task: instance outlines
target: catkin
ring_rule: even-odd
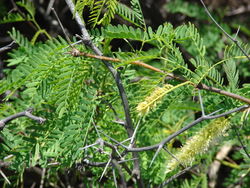
[[[175,155],[178,160],[174,159],[174,158],[167,164],[167,168],[166,173],[170,172],[178,166],[179,162],[184,165],[191,165],[194,160],[196,155],[203,153],[207,150],[212,140],[219,136],[223,134],[223,133],[227,128],[229,124],[229,120],[223,117],[214,120],[207,125],[203,128],[194,136],[190,138],[185,145],[181,148],[179,152]]]
[[[138,104],[137,108],[136,109],[140,116],[141,114],[141,116],[145,115],[159,103],[167,92],[175,86],[169,84],[165,84],[164,87],[158,87],[152,92],[150,96],[146,97],[144,101]]]

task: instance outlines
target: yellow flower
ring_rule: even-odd
[[[148,113],[150,109],[154,108],[161,100],[166,93],[175,86],[168,84],[167,84],[163,86],[165,87],[158,87],[152,92],[150,96],[146,97],[144,101],[138,104],[137,108],[136,108],[138,112],[140,115],[144,115]]]
[[[185,81],[187,82],[184,82],[175,86],[169,84],[165,84],[164,87],[158,87],[152,92],[150,96],[146,97],[144,101],[138,104],[137,108],[136,109],[140,116],[141,114],[141,116],[145,115],[160,102],[161,102],[162,98],[168,93],[180,87],[192,83],[189,81]]]
[[[203,128],[184,145],[176,155],[175,155],[178,160],[174,159],[173,159],[167,164],[167,168],[166,173],[170,172],[171,171],[176,168],[179,164],[179,162],[184,165],[191,165],[191,164],[194,160],[196,155],[199,154],[203,153],[208,149],[209,145],[213,139],[223,134],[223,132],[227,129],[229,124],[229,120],[222,117],[223,118],[219,118],[212,121],[207,125]]]

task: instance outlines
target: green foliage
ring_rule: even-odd
[[[4,17],[0,22],[0,24],[7,23],[15,22],[26,21],[32,21],[34,20],[35,12],[35,8],[33,4],[33,3],[27,0],[24,0],[16,2],[17,5],[24,8],[27,12],[28,13],[27,15],[21,14],[17,12],[16,14],[15,12],[7,14],[8,15]]]
[[[14,28],[9,33],[10,37],[20,46],[8,53],[7,68],[4,70],[6,77],[0,81],[0,94],[5,96],[4,100],[0,107],[0,115],[1,119],[31,107],[35,108],[34,115],[48,119],[42,126],[27,118],[19,118],[9,123],[0,133],[6,144],[0,144],[1,160],[8,156],[11,163],[11,169],[16,170],[21,178],[24,168],[38,166],[49,169],[50,177],[57,178],[56,171],[72,168],[84,159],[95,161],[108,161],[111,149],[103,145],[104,152],[96,152],[94,147],[83,150],[85,146],[95,143],[99,136],[105,140],[111,142],[105,134],[121,142],[128,138],[125,128],[116,122],[118,118],[124,121],[125,117],[118,90],[112,77],[100,60],[83,56],[79,57],[72,56],[66,40],[59,36],[44,42],[36,42],[37,36],[43,30],[39,28],[33,39],[29,40]],[[84,9],[90,9],[89,22],[94,27],[98,25],[104,25],[91,30],[91,36],[94,42],[107,56],[120,59],[120,63],[111,62],[121,76],[129,103],[133,124],[139,126],[136,138],[137,148],[156,144],[196,119],[195,113],[200,112],[200,105],[191,98],[197,95],[195,86],[202,83],[249,97],[250,85],[246,84],[242,88],[239,84],[239,71],[236,64],[246,59],[234,45],[228,46],[223,42],[217,42],[220,37],[219,31],[214,28],[205,35],[196,28],[194,24],[189,23],[176,27],[169,23],[162,24],[155,29],[146,25],[142,11],[138,0],[132,0],[129,7],[115,0],[110,1],[78,0],[76,4],[76,11],[82,14]],[[180,172],[179,168],[166,175],[166,162],[173,158],[166,153],[161,152],[149,171],[149,166],[155,151],[140,152],[142,177],[145,182],[151,185],[159,185],[176,172]],[[202,92],[206,114],[222,108],[224,112],[242,103],[230,98],[209,92]],[[174,153],[179,151],[174,146],[174,141],[183,143],[211,122],[205,121],[196,127],[179,136],[165,146],[168,150]],[[181,182],[174,181],[171,185],[181,187],[207,187],[207,176],[201,172],[201,176],[190,177]],[[182,8],[177,6],[181,1],[175,1],[168,6],[175,12],[184,13],[191,17],[196,17],[199,12],[196,5],[185,3]],[[188,81],[182,82],[168,78],[165,74],[146,69],[131,62],[139,61],[158,68],[166,72],[180,75]],[[211,149],[208,148],[209,155],[203,156],[192,156],[195,164],[199,164],[204,158],[207,166],[211,164],[214,152],[219,148],[214,144]],[[33,4],[28,1],[22,1],[17,4],[27,10],[27,17],[34,23],[35,10]],[[122,24],[114,25],[110,24],[116,13],[134,26]],[[138,114],[138,103],[152,102],[143,117]],[[103,168],[91,168],[92,180],[96,183],[103,172]],[[113,51],[110,44],[118,39],[126,42],[126,48],[120,47],[117,51]],[[73,47],[86,53],[92,53],[91,49],[79,44]],[[224,59],[220,60],[215,54],[221,51],[225,47]],[[115,186],[112,178],[107,176],[106,186]],[[14,18],[4,18],[5,22],[25,19],[21,16]],[[232,116],[229,121],[236,122],[240,121],[240,116]],[[166,86],[170,86],[157,95],[153,92]],[[124,172],[126,180],[130,179],[131,174]],[[245,173],[249,173],[249,167],[243,167]],[[183,7],[194,10],[192,12],[184,11]],[[132,168],[132,162],[127,162],[127,167]],[[18,176],[13,176],[13,181],[18,182]],[[185,52],[190,53],[190,58],[185,57]],[[125,160],[133,158],[128,154]],[[229,136],[228,140],[234,139],[233,135]],[[121,154],[122,148],[117,148]],[[234,171],[232,177],[238,174]],[[174,11],[171,7],[177,7]],[[215,42],[217,46],[213,49]]]
[[[16,22],[25,21],[25,19],[18,13],[11,13],[13,14],[9,14],[6,16],[1,20],[0,19],[0,24],[8,23],[12,22]],[[26,19],[29,20],[30,20],[30,18]]]
[[[116,4],[118,5],[117,10],[117,14],[125,20],[129,22],[130,23],[134,24],[136,26],[140,27],[144,25],[144,21],[141,21],[141,15],[136,12],[131,8],[121,3]]]
[[[123,4],[116,0],[77,0],[76,3],[76,7],[75,11],[79,12],[81,16],[83,12],[83,11],[86,7],[88,8],[90,12],[89,16],[89,20],[88,22],[94,27],[97,25],[107,25],[111,22],[115,15],[116,13],[120,16],[125,20],[137,26],[144,28],[146,27],[140,4],[138,0],[132,0],[131,3],[131,8]]]
[[[113,19],[116,12],[117,6],[117,0],[102,0],[98,1],[92,0],[84,1],[86,0],[78,0],[76,3],[76,11],[78,11],[81,15],[82,13],[84,8],[87,7],[90,9],[89,23],[91,23],[94,28],[97,25],[101,25],[101,24],[105,25],[111,22],[112,18]],[[103,11],[105,11],[103,15],[102,14]]]
[[[31,27],[32,27],[37,30],[32,39],[31,43],[34,44],[40,34],[44,34],[48,39],[51,39],[50,35],[48,34],[46,30],[40,28],[40,27],[35,18],[35,7],[33,2],[28,0],[24,0],[16,2],[17,10],[16,10],[17,12],[8,13],[7,16],[4,16],[3,19],[0,20],[0,24],[11,23],[16,22],[27,21],[31,23]],[[23,8],[26,12],[25,13],[20,10],[19,11],[19,7]]]
[[[192,4],[183,0],[174,0],[172,1],[166,5],[167,10],[172,13],[181,13],[190,17],[194,17],[192,18],[207,20],[208,18],[207,14],[204,11],[201,6],[196,3],[192,3]]]

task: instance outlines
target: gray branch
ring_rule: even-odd
[[[41,124],[45,122],[47,120],[41,117],[35,116],[32,114],[32,110],[31,108],[29,109],[25,110],[27,111],[20,112],[16,114],[10,116],[4,119],[0,120],[0,131],[4,128],[7,123],[17,118],[25,116],[36,121]]]
[[[12,49],[13,45],[17,42],[13,41],[11,43],[5,46],[0,48],[0,53],[10,49]]]

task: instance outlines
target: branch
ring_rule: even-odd
[[[198,165],[193,165],[195,166],[188,167],[180,172],[174,175],[160,185],[159,188],[161,188],[165,186],[172,181],[182,175],[189,171],[193,168],[197,166]]]
[[[130,116],[130,113],[129,106],[126,94],[119,74],[113,66],[113,65],[108,62],[104,59],[102,59],[104,64],[108,68],[115,80],[120,94],[123,105],[124,110],[126,118],[126,123],[125,127],[127,130],[129,137],[131,137],[132,136],[134,131],[133,130],[132,120]],[[89,35],[87,30],[80,17],[78,13],[76,11],[75,16],[75,18],[81,30],[82,36],[82,41],[94,51],[96,55],[100,57],[103,55],[101,51],[94,45]],[[70,9],[73,14],[75,9],[74,5],[71,0],[65,0]]]
[[[205,10],[205,11],[210,18],[219,29],[233,42],[236,44],[236,45],[248,59],[250,62],[250,57],[244,49],[239,45],[239,41],[235,39],[237,38],[236,37],[234,38],[227,33],[218,23],[213,17],[207,8],[204,2],[202,1],[204,0],[200,0],[200,1],[203,6]]]
[[[122,102],[126,119],[126,123],[125,126],[127,133],[129,137],[132,137],[133,133],[134,133],[132,121],[130,114],[130,112],[128,100],[119,74],[113,66],[113,65],[106,61],[103,61],[104,65],[108,68],[116,82]],[[94,45],[83,22],[80,17],[77,11],[76,13],[75,11],[75,7],[72,1],[73,0],[65,0],[72,14],[75,12],[75,18],[75,19],[79,26],[81,30],[82,36],[82,41],[92,49],[97,55],[101,56],[103,55],[101,51]],[[136,178],[138,183],[142,186],[143,186],[141,181],[140,174],[140,169],[139,158],[138,153],[133,153],[133,158],[137,158],[138,159],[134,161],[134,165],[133,174],[134,174]]]
[[[96,149],[104,153],[103,147],[104,145],[112,149],[112,155],[108,154],[110,155],[110,160],[108,162],[89,162],[88,159],[85,158],[82,163],[83,164],[85,163],[90,166],[97,166],[101,167],[105,166],[105,170],[109,165],[110,167],[112,162],[111,160],[113,159],[117,160],[118,163],[122,165],[122,167],[129,173],[127,174],[132,174],[131,170],[126,166],[125,162],[131,161],[132,160],[136,160],[134,159],[124,160],[123,156],[119,152],[116,145],[113,145],[105,141],[99,136],[99,139],[93,144],[91,144],[82,148],[79,148],[79,150],[85,150],[92,147],[95,147],[95,145],[101,145],[99,146],[101,147]],[[97,129],[96,127],[97,132],[100,132]]]
[[[197,88],[213,92],[223,95],[227,96],[231,98],[236,99],[240,101],[244,102],[248,104],[250,104],[250,99],[244,97],[230,92],[217,88],[205,85],[206,84],[201,84],[197,85]]]
[[[233,129],[235,132],[240,143],[240,144],[244,151],[247,157],[250,159],[250,155],[247,150],[247,148],[244,144],[240,136],[238,128],[234,125],[232,125]]]
[[[217,118],[224,117],[233,113],[244,110],[245,109],[249,108],[249,105],[244,105],[239,107],[238,107],[229,111],[216,115],[211,115],[211,114],[203,116],[202,116],[189,124],[181,129],[172,134],[163,140],[159,143],[151,146],[142,147],[138,148],[130,148],[121,143],[117,142],[116,143],[126,149],[127,152],[139,152],[151,150],[161,148],[167,143],[173,139],[177,136],[194,126],[199,123],[205,120],[215,119]],[[212,114],[214,114],[213,112]]]
[[[78,51],[79,52],[75,51],[71,51],[73,52],[69,52],[67,53],[77,57],[78,56],[83,56],[97,59],[106,61],[117,62],[121,62],[123,61],[117,58],[113,58],[111,57],[101,56],[92,54]],[[145,68],[152,70],[156,72],[164,73],[165,75],[165,72],[159,69],[145,63],[141,61],[134,61],[129,63],[130,64],[132,64],[144,67]]]
[[[1,53],[7,50],[11,49],[16,42],[14,41],[11,42],[11,43],[5,46],[0,48],[0,53]]]
[[[30,108],[25,111],[21,112],[20,112],[16,114],[10,116],[2,120],[0,120],[0,131],[3,130],[3,129],[8,122],[13,120],[17,118],[25,116],[36,121],[41,124],[45,122],[47,120],[41,117],[35,116],[32,114],[32,109]]]
[[[193,86],[199,89],[201,89],[209,91],[223,95],[227,96],[231,98],[239,100],[248,104],[250,104],[250,99],[244,97],[227,91],[214,87],[208,86],[204,84],[201,83],[197,85],[193,84]],[[170,77],[174,79],[182,82],[186,82],[187,81],[186,79],[179,76],[172,74],[174,73],[169,73],[162,71],[162,70],[147,64],[141,61],[134,61],[129,63],[132,64],[140,66],[151,70],[157,72],[165,74]],[[83,56],[97,59],[102,60],[114,62],[122,62],[122,60],[115,58],[103,56],[96,55],[88,53],[78,51],[78,50],[74,48],[71,52],[68,52],[68,54],[70,54],[74,56]]]
[[[9,185],[11,184],[9,180],[2,170],[0,168],[0,174]]]
[[[77,168],[81,168],[82,166],[86,166],[101,167],[105,167],[107,164],[107,162],[93,162],[87,159],[83,159],[81,163],[77,163],[76,166]],[[136,159],[130,159],[128,160],[124,160],[118,161],[118,164],[122,164],[127,162],[129,161],[138,160]],[[125,170],[126,168],[126,172],[127,170],[129,174],[133,174],[132,173],[126,166]],[[111,165],[112,164],[108,165],[111,166]]]

